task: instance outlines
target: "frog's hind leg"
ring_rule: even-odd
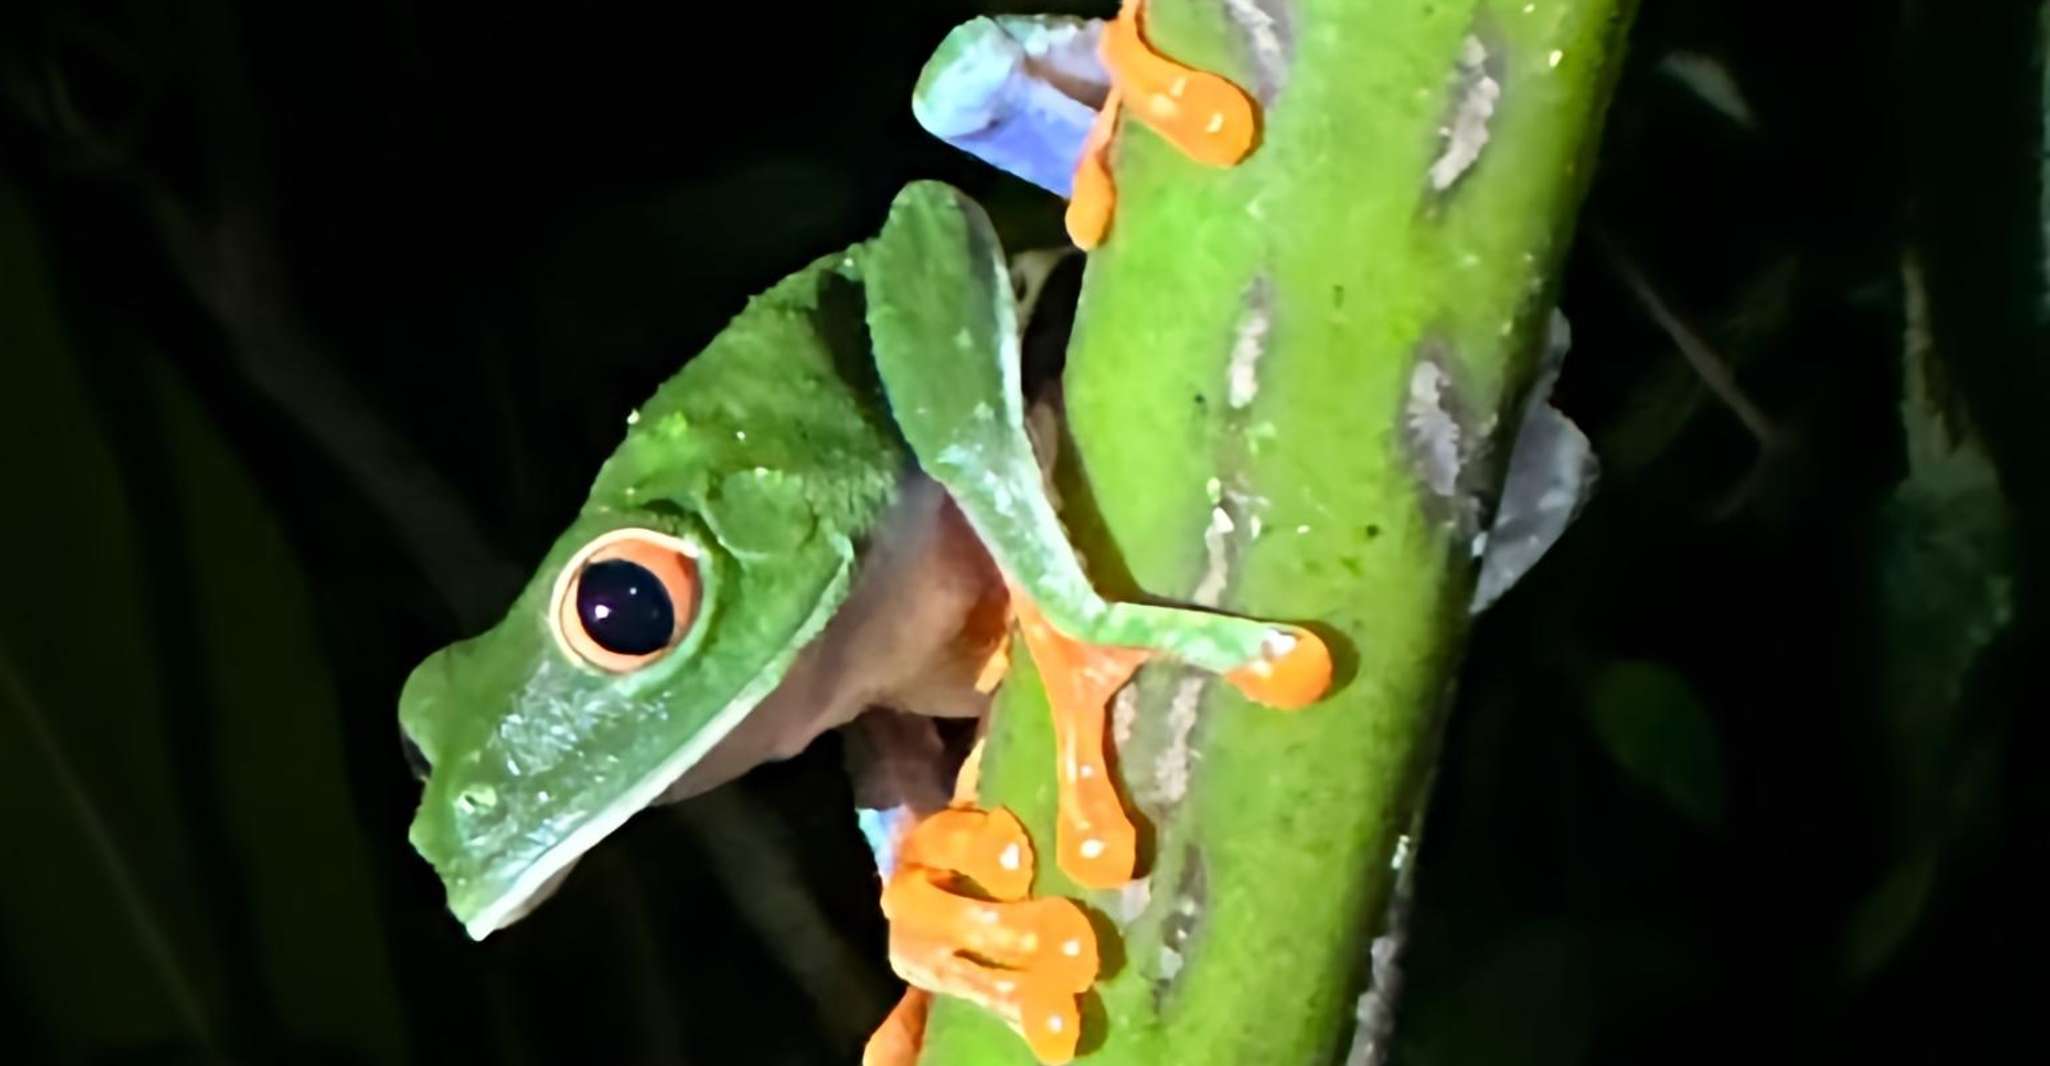
[[[902,864],[889,878],[882,905],[890,924],[891,966],[913,987],[870,1041],[864,1066],[910,1066],[921,1041],[929,993],[941,993],[969,1000],[997,1014],[1023,1036],[1041,1063],[1062,1064],[1073,1057],[1081,1024],[1076,996],[1087,990],[1098,973],[1098,954],[1094,931],[1078,905],[1063,898],[1028,899],[1034,860],[1031,843],[1019,821],[1006,811],[954,807],[932,816],[913,829],[903,846]]]
[[[1240,162],[1252,149],[1258,134],[1258,110],[1245,92],[1225,78],[1181,64],[1155,50],[1146,39],[1142,23],[1147,0],[1125,0],[1116,19],[1104,28],[1098,52],[1112,86],[1096,122],[1082,148],[1066,220],[1071,240],[1081,249],[1092,249],[1103,241],[1110,224],[1116,198],[1107,159],[1122,109],[1127,109],[1191,160],[1211,166],[1228,167]]]

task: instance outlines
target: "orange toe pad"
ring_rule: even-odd
[[[1330,688],[1333,666],[1329,649],[1322,640],[1309,630],[1296,627],[1279,627],[1268,639],[1264,657],[1225,675],[1226,680],[1250,700],[1279,709],[1298,709],[1319,700]]]

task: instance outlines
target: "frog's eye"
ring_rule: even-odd
[[[573,657],[607,672],[626,673],[661,658],[689,632],[699,604],[698,570],[692,546],[674,537],[644,529],[621,529],[599,536],[575,554],[556,583],[549,614],[551,629],[561,647]]]

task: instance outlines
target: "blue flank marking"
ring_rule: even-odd
[[[896,842],[901,832],[914,817],[907,806],[902,805],[886,809],[857,808],[858,825],[874,857],[879,874],[886,880],[895,870],[898,860]]]

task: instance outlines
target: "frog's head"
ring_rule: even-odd
[[[401,727],[429,768],[410,838],[446,885],[449,907],[476,939],[515,921],[544,897],[584,852],[656,799],[715,746],[779,681],[791,660],[845,596],[851,553],[846,541],[815,529],[801,482],[771,457],[708,454],[706,443],[735,434],[685,432],[682,412],[657,413],[637,427],[606,467],[577,521],[556,543],[502,622],[482,635],[444,648],[414,670],[401,695]]]
[[[583,521],[551,551],[549,561],[498,627],[434,654],[412,673],[401,696],[400,719],[407,736],[431,768],[410,838],[447,884],[449,906],[475,938],[509,923],[582,853],[650,799],[659,782],[637,753],[636,730],[668,726],[677,684],[703,645],[707,619],[719,609],[721,559],[687,522],[642,515],[628,525]],[[717,741],[717,722],[700,719],[682,728],[680,751]]]

